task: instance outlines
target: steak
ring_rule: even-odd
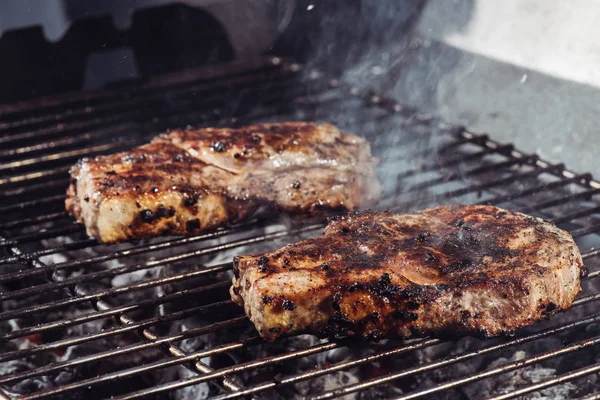
[[[176,130],[160,135],[149,143],[121,153],[80,160],[71,170],[71,183],[67,191],[66,208],[79,222],[85,224],[88,235],[106,243],[165,235],[194,234],[245,219],[263,206],[290,212],[319,213],[334,210],[353,210],[371,203],[379,196],[380,188],[374,169],[375,162],[368,141],[357,136],[340,132],[334,125],[323,123],[286,122],[251,126],[237,129],[215,128]]]
[[[242,306],[262,337],[268,340],[299,333],[312,333],[323,337],[360,336],[371,339],[387,337],[406,338],[425,335],[471,333],[489,336],[508,334],[569,307],[580,290],[580,278],[583,267],[581,256],[570,234],[541,219],[489,206],[477,205],[455,205],[438,207],[406,215],[370,212],[354,213],[331,220],[323,235],[284,247],[271,253],[236,257],[233,264],[234,276],[230,291],[233,300]]]

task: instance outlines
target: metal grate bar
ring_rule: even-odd
[[[505,364],[500,367],[484,371],[484,372],[452,381],[447,382],[441,385],[428,389],[422,391],[414,392],[406,396],[399,397],[395,400],[407,400],[417,398],[451,388],[463,385],[472,382],[521,368],[549,359],[594,346],[600,343],[600,337],[594,337],[594,338],[578,342],[553,351],[546,352],[532,357]]]
[[[427,164],[417,168],[407,170],[397,175],[397,179],[407,178],[422,173],[432,171],[436,171],[442,168],[453,166],[482,158],[487,155],[494,153],[503,154],[513,149],[513,145],[505,145],[497,149],[486,148],[478,152],[461,157],[461,156],[455,158],[444,162]]]
[[[516,165],[525,163],[523,160],[511,159],[501,162],[474,168],[463,173],[453,172],[445,176],[433,179],[413,185],[405,191],[411,193],[420,190],[426,189],[438,184],[446,183],[468,177],[472,177],[478,175],[491,171],[498,171]]]
[[[148,280],[131,285],[103,290],[92,293],[85,292],[78,284],[129,272],[151,268],[201,255],[208,254],[228,248],[232,248],[242,242],[246,244],[257,243],[264,240],[269,235],[262,235],[260,240],[256,241],[254,235],[249,239],[243,239],[229,242],[224,245],[229,247],[210,246],[199,250],[172,257],[166,257],[139,265],[133,265],[125,267],[131,269],[122,269],[110,270],[106,275],[102,275],[105,271],[91,273],[80,276],[67,278],[62,275],[68,269],[97,263],[114,259],[123,259],[134,255],[195,242],[200,240],[195,237],[176,239],[172,241],[167,240],[157,244],[155,248],[148,245],[137,246],[108,255],[89,257],[52,265],[45,265],[34,258],[44,254],[50,254],[71,249],[91,247],[97,244],[92,240],[84,240],[26,254],[22,253],[14,246],[11,250],[13,255],[0,259],[0,262],[23,262],[34,268],[22,272],[0,275],[0,282],[36,276],[46,276],[57,282],[53,284],[43,284],[36,286],[35,294],[50,292],[60,289],[69,289],[76,296],[30,307],[30,311],[35,312],[52,309],[82,302],[91,301],[97,311],[77,316],[73,318],[45,323],[41,325],[22,328],[8,335],[6,340],[10,340],[30,334],[43,332],[72,325],[80,324],[87,321],[115,316],[121,325],[113,329],[120,329],[137,326],[136,330],[148,328],[157,324],[170,321],[163,316],[154,318],[161,318],[150,323],[149,319],[138,321],[134,321],[122,314],[145,307],[150,307],[190,295],[195,292],[178,292],[170,294],[162,298],[152,299],[132,304],[121,304],[114,308],[106,302],[105,298],[134,290],[161,285],[165,283],[182,281],[195,278],[196,271],[190,274],[178,274],[164,278]],[[471,162],[483,162],[486,155],[501,154],[508,158],[506,161],[482,165],[461,174],[455,173],[446,174],[437,183],[434,179],[431,186],[441,183],[445,183],[465,177],[473,177],[481,175],[485,172],[498,173],[507,173],[511,176],[494,177],[490,178],[485,176],[479,181],[475,181],[474,185],[448,191],[443,196],[456,197],[501,186],[514,180],[518,181],[536,177],[543,173],[549,173],[560,178],[560,180],[536,186],[538,190],[543,191],[566,187],[569,183],[576,183],[589,189],[584,192],[577,193],[550,200],[555,203],[546,202],[530,206],[525,202],[519,202],[518,206],[529,208],[533,210],[540,210],[569,202],[574,200],[590,198],[600,190],[600,183],[592,180],[589,174],[577,175],[565,169],[563,165],[552,165],[534,156],[519,152],[509,145],[500,145],[485,136],[478,136],[461,128],[452,134],[457,138],[456,142],[450,143],[448,148],[453,148],[458,141],[463,144],[472,143],[482,146],[483,150],[466,154],[462,161],[466,158]],[[187,380],[176,382],[123,395],[122,398],[133,398],[146,395],[156,394],[169,390],[202,382],[216,383],[214,379],[226,379],[225,384],[231,390],[242,389],[237,392],[222,395],[218,398],[228,398],[241,397],[275,388],[279,385],[290,384],[329,373],[358,366],[391,355],[400,354],[406,351],[419,349],[441,342],[436,339],[423,339],[410,345],[391,350],[328,366],[320,370],[312,371],[256,385],[250,388],[244,389],[236,386],[228,380],[230,375],[240,372],[276,364],[280,362],[306,356],[301,352],[309,350],[305,349],[276,356],[266,357],[248,362],[217,370],[213,370],[201,364],[192,365],[191,368],[202,374]],[[159,360],[155,362],[85,379],[45,391],[34,393],[29,398],[38,398],[63,394],[88,385],[98,385],[117,379],[128,377],[166,367],[195,361],[207,355],[216,354],[241,348],[247,345],[259,343],[260,339],[255,337],[250,339],[256,341],[247,344],[242,340],[191,354],[185,354],[172,343],[185,336],[171,335],[159,338],[150,330],[146,329],[140,333],[146,341],[126,348],[125,352],[141,351],[145,349],[158,347],[174,358]],[[23,169],[38,165],[38,161],[43,161],[49,163],[66,161],[70,152],[68,146],[76,145],[80,142],[71,142],[69,138],[65,136],[58,140],[60,148],[54,155],[37,157],[36,154],[46,151],[47,143],[22,146],[8,151],[0,152],[0,157],[10,158],[10,162],[4,164],[4,170]],[[78,231],[82,228],[75,225],[65,227],[62,223],[67,222],[65,214],[44,209],[44,215],[35,215],[29,214],[24,220],[16,221],[2,221],[1,229],[19,228],[18,222],[30,225],[48,222],[60,222],[59,227],[43,232],[36,232],[24,235],[17,232],[15,236],[1,242],[6,246],[38,240],[44,237],[55,236],[65,233]],[[7,377],[0,377],[0,383],[4,381],[13,382],[24,376],[37,376],[71,366],[83,365],[123,354],[122,349],[114,349],[53,365],[48,365]],[[4,183],[0,179],[0,185],[7,183],[20,183],[32,181],[46,177],[59,176],[60,166],[51,171],[46,170],[34,172],[23,171],[21,175],[11,177]],[[227,320],[202,327],[203,330],[193,332],[198,335],[248,323],[246,317],[242,316],[231,319],[227,316]],[[568,222],[574,219],[586,217],[595,213],[600,210],[600,206],[593,206],[575,210],[569,215],[564,215],[549,216],[556,222]],[[414,176],[421,172],[436,171],[443,173],[442,169],[458,165],[460,158],[441,161],[438,165],[428,164],[422,167],[423,171],[417,169],[406,171],[404,177]],[[591,323],[599,322],[599,313],[581,320],[556,328],[550,329],[548,335],[566,331]],[[38,115],[28,121],[17,121],[13,128],[16,132],[49,122],[50,112],[46,115]],[[7,212],[22,210],[29,208],[33,209],[40,205],[47,205],[54,206],[53,201],[45,201],[46,198],[34,198],[33,201],[10,205]],[[487,202],[510,201],[523,198],[531,194],[539,192],[528,186],[525,190],[510,196],[503,193]],[[600,224],[593,224],[587,225],[582,220],[577,229],[572,231],[574,236],[586,235],[595,232],[600,228]],[[23,193],[34,193],[34,190],[42,191],[49,187],[47,182],[36,182],[37,188],[24,192],[18,187],[5,190],[17,200],[19,195]],[[504,349],[511,345],[524,343],[544,337],[535,335],[545,335],[544,331],[497,345]],[[401,112],[402,108],[396,109],[396,105],[371,95],[364,99],[370,103],[390,109],[394,112]],[[319,344],[310,348],[311,354],[330,350],[329,346],[336,348],[343,345],[344,341],[338,341]],[[91,111],[92,116],[98,116],[104,113],[109,114],[112,107],[117,108],[122,102],[117,101],[112,104],[102,104]],[[90,120],[83,111],[83,105],[77,107],[77,113],[73,116],[64,115],[66,121],[74,121],[67,124],[77,124],[78,119]],[[600,292],[576,300],[573,306],[583,305],[600,299]],[[430,126],[434,120],[430,117],[425,115],[412,118],[410,124],[417,122],[424,126]],[[18,298],[35,292],[25,292],[32,289],[15,290],[16,295],[0,294],[0,298]],[[194,289],[200,291],[223,288],[229,283],[222,281],[217,283]],[[80,340],[88,340],[89,336],[82,336],[62,340],[63,346],[70,346]],[[201,270],[203,274],[227,270],[230,265],[221,265]],[[60,342],[54,342],[49,344],[36,346],[30,355],[45,351]],[[497,350],[484,349],[466,353],[459,356],[465,356],[472,353],[471,357]],[[436,360],[431,363],[430,369],[441,368],[447,360]],[[600,254],[599,250],[593,249],[583,254],[586,259]],[[12,315],[19,317],[24,310],[22,309],[0,314],[0,317],[10,317],[10,312],[17,313]],[[587,275],[586,280],[600,276],[600,270],[595,270]],[[525,166],[530,169],[525,172],[511,169],[514,165]],[[22,157],[30,157],[21,162],[15,161],[10,157]],[[284,237],[290,234],[290,230],[276,232]],[[125,103],[131,108],[135,102],[124,98]],[[182,96],[187,94],[185,85],[181,84],[181,90]],[[428,388],[435,393],[447,389],[441,388]],[[19,353],[17,358],[28,355],[28,352],[12,352]],[[568,351],[556,355],[560,355],[580,349],[577,346]],[[369,386],[362,387],[357,390],[371,386],[370,380],[361,383]],[[194,309],[186,309],[181,313],[190,312],[199,313]],[[116,330],[110,332],[109,336],[121,334]],[[417,134],[409,135],[411,140],[419,138]],[[230,233],[243,233],[236,227]],[[345,393],[352,385],[340,388]],[[419,365],[418,370],[407,374],[411,375],[421,372]],[[201,113],[206,114],[207,110],[202,110],[197,116],[202,119]],[[323,225],[313,225],[314,230],[320,229]],[[189,115],[189,111],[183,110],[180,115]],[[50,135],[65,135],[57,131]],[[203,307],[215,307],[216,302]],[[102,337],[103,331],[91,335],[101,335],[96,337]],[[298,96],[298,92],[294,91],[290,96]],[[58,185],[62,180],[51,181]],[[129,108],[124,108],[121,112],[128,112]],[[253,80],[251,85],[259,85]],[[96,121],[104,121],[99,116]],[[161,260],[163,264],[153,264]],[[188,104],[192,105],[195,100],[191,100]],[[412,109],[406,113],[415,113]],[[485,379],[485,375],[476,379]],[[150,325],[136,326],[145,323]],[[306,100],[311,101],[309,95]],[[181,314],[174,314],[182,318]],[[5,208],[0,208],[1,213]],[[74,138],[74,140],[86,140]],[[253,234],[249,230],[248,235]],[[410,204],[411,208],[415,205]],[[522,388],[518,390],[527,390]]]
[[[296,229],[280,231],[256,237],[247,238],[232,242],[190,252],[180,254],[176,256],[171,256],[153,260],[141,265],[131,265],[87,274],[65,279],[58,282],[53,282],[5,293],[0,293],[0,300],[5,300],[48,291],[52,291],[79,283],[96,280],[121,274],[151,268],[162,265],[195,257],[215,253],[215,252],[242,246],[280,238],[293,235],[310,232],[318,229],[322,229],[322,225],[318,224]],[[132,286],[127,288],[120,288],[108,289],[118,292],[124,289],[133,290]],[[33,261],[32,262],[37,263],[40,261]]]
[[[562,222],[567,222],[594,214],[600,212],[600,206],[595,206],[597,207],[587,208],[583,210],[569,214],[565,216],[556,218],[554,221],[557,224],[564,223]]]
[[[53,213],[34,217],[30,218],[26,218],[19,221],[14,221],[6,223],[0,223],[0,229],[7,229],[25,226],[54,221],[58,220],[63,219],[69,216],[67,212],[61,211],[62,212]]]
[[[88,147],[82,149],[65,151],[58,153],[50,154],[38,157],[26,159],[5,163],[0,165],[0,172],[5,171],[15,171],[20,168],[35,165],[43,166],[45,163],[78,159],[82,157],[98,154],[109,151],[115,151],[119,149],[124,149],[128,147],[133,146],[139,142],[138,140],[131,140],[115,143],[111,143]]]
[[[33,153],[33,154],[49,150],[53,150],[68,146],[81,145],[91,142],[106,135],[106,133],[100,130],[101,131],[87,132],[74,137],[70,136],[64,138],[51,141],[47,141],[14,149],[0,150],[0,160],[9,160],[13,158]],[[124,134],[128,131],[125,127],[116,132]]]
[[[571,194],[564,196],[560,198],[540,203],[534,206],[527,206],[517,209],[516,211],[525,213],[529,213],[540,209],[544,209],[560,205],[574,200],[591,198],[594,195],[600,193],[600,188],[594,188],[579,193]]]
[[[531,171],[513,175],[489,182],[472,185],[464,188],[458,189],[445,193],[444,196],[446,198],[459,197],[467,194],[508,184],[512,182],[516,179],[525,179],[535,177],[543,173],[550,172],[561,168],[561,165],[552,165],[542,168],[537,168]]]
[[[43,178],[66,174],[69,170],[70,166],[66,167],[58,168],[47,170],[37,171],[24,174],[23,175],[13,176],[6,178],[0,178],[0,186],[8,184],[22,183],[26,181],[31,181]],[[6,212],[4,208],[0,208],[0,213]]]
[[[32,117],[14,122],[0,124],[0,129],[18,131],[25,129],[31,130],[43,126],[54,125],[59,121],[64,124],[70,121],[84,120],[89,121],[99,121],[103,117],[109,117],[133,115],[141,109],[153,111],[165,102],[165,94],[159,90],[150,95],[140,96],[133,92],[133,97],[124,98],[116,102],[110,102],[94,106],[82,105],[77,108],[71,108],[68,113],[57,115],[53,113]],[[282,69],[273,73],[263,73],[239,77],[225,81],[186,86],[177,90],[169,90],[168,101],[172,101],[193,97],[198,97],[206,108],[225,97],[224,89],[246,89],[249,83],[253,85],[260,85],[266,83],[272,86],[274,81],[279,82],[290,83],[288,79],[293,73]],[[18,140],[32,139],[29,131],[19,135],[12,135],[14,140],[6,140],[12,142]],[[202,96],[208,92],[210,96]]]
[[[91,321],[105,318],[123,313],[142,309],[146,307],[169,303],[176,300],[216,289],[221,289],[228,288],[231,284],[225,280],[217,283],[200,287],[193,289],[184,290],[174,293],[158,297],[140,301],[135,304],[116,307],[106,310],[79,315],[73,318],[69,318],[19,329],[6,334],[0,338],[0,342],[3,342],[30,335],[56,329]]]
[[[183,363],[184,362],[191,361],[233,350],[257,344],[261,342],[260,336],[254,336],[247,339],[241,340],[235,342],[213,347],[214,348],[194,352],[184,357],[176,357],[122,370],[106,375],[100,376],[71,384],[63,391],[75,389],[82,386],[80,383],[86,382],[85,386],[120,379],[149,371]],[[56,363],[49,364],[45,366],[11,375],[0,377],[0,384],[4,384],[41,375],[53,373],[63,369],[100,361],[111,358],[112,356],[126,354],[160,345],[150,341],[142,343],[144,347],[140,350],[140,345],[138,344],[121,347],[124,351],[120,352],[114,349],[78,358]],[[170,335],[161,337],[163,341],[168,339],[174,342],[185,339],[191,336],[183,337]],[[194,333],[195,337],[208,332],[203,331],[199,334]],[[42,394],[42,392],[38,392],[36,395]],[[237,319],[243,319],[242,316]],[[191,331],[185,331],[186,334]],[[45,395],[49,393],[43,393]]]
[[[592,178],[590,174],[582,174],[571,178],[554,181],[555,182],[544,183],[529,189],[522,190],[515,194],[510,194],[496,197],[492,199],[481,202],[478,204],[498,204],[520,198],[535,194],[552,189],[556,189],[574,183],[582,183],[587,181]]]
[[[92,246],[98,243],[93,239],[85,239],[83,240],[59,246],[51,247],[34,251],[27,254],[32,258],[38,258],[42,256],[60,252],[67,252],[71,250],[78,250]],[[10,256],[0,258],[0,264],[22,262],[24,261],[23,257]]]
[[[251,89],[253,93],[259,93],[263,95],[273,94],[278,95],[285,92],[285,88],[292,88],[294,83],[289,79],[283,79],[291,76],[290,72],[285,71],[271,76],[275,79],[268,80],[269,84],[263,85],[266,81],[263,76],[251,76],[243,82],[235,82],[231,85],[218,85],[207,89],[213,89],[203,92],[201,87],[194,87],[184,88],[183,92],[171,95],[166,99],[164,93],[158,92],[156,97],[152,99],[140,98],[142,104],[129,102],[110,103],[106,105],[93,107],[100,113],[85,113],[85,107],[83,121],[68,121],[74,119],[67,115],[59,116],[60,126],[56,126],[56,117],[52,116],[53,121],[47,121],[46,124],[51,126],[43,128],[37,127],[30,122],[44,122],[28,119],[22,122],[12,123],[12,126],[1,126],[0,129],[8,130],[22,127],[29,128],[25,125],[31,125],[33,130],[5,136],[0,142],[2,144],[44,139],[60,135],[64,135],[106,126],[110,124],[127,123],[138,118],[151,114],[156,117],[165,115],[164,105],[166,100],[176,108],[194,104],[198,109],[211,110],[217,105],[226,104],[230,96],[223,89],[239,88],[247,91]],[[248,83],[257,86],[253,88],[248,86]]]
[[[503,400],[512,398],[540,390],[548,387],[565,383],[575,379],[583,377],[600,371],[600,363],[596,363],[596,364],[563,374],[553,378],[548,379],[533,385],[527,386],[506,394],[489,398],[489,400]]]
[[[262,227],[261,221],[253,220],[245,223],[238,224],[228,228],[195,236],[185,237],[173,240],[167,240],[157,243],[145,245],[135,246],[125,250],[117,251],[107,255],[84,258],[46,266],[14,273],[0,275],[0,282],[4,282],[34,276],[40,275],[59,270],[65,270],[86,265],[142,254],[148,252],[161,250],[197,242],[202,240],[213,239],[237,232],[242,229],[253,227]],[[98,244],[95,240],[85,241],[85,243]]]
[[[55,202],[60,201],[64,201],[65,195],[61,194],[47,197],[42,199],[29,201],[7,206],[0,207],[0,214],[6,214],[14,211],[21,210],[35,206],[38,206],[43,204]],[[64,173],[69,169],[66,167]],[[0,179],[0,186],[2,183]]]
[[[390,374],[324,393],[310,398],[313,400],[321,400],[340,396],[362,390],[380,384],[387,383],[394,380],[459,362],[473,357],[545,337],[584,325],[600,322],[600,313],[557,328],[548,329],[535,334],[520,338],[496,345],[449,357],[442,360],[426,364],[396,373]],[[505,364],[500,367],[488,370],[481,373],[450,381],[440,385],[410,393],[397,399],[408,400],[432,394],[481,379],[496,375],[539,362],[548,359],[593,346],[600,343],[600,336],[591,339],[564,346],[563,348],[543,353],[536,356],[510,363]]]
[[[131,291],[152,287],[168,283],[172,283],[208,274],[227,270],[231,267],[230,264],[216,265],[218,266],[209,267],[193,272],[157,279],[145,281],[130,286],[108,289],[90,294],[77,296],[39,305],[35,305],[17,310],[7,311],[0,313],[0,320],[4,320],[29,316],[35,313],[43,312],[70,305],[78,304],[98,299],[98,298],[123,293],[128,293],[128,290]]]
[[[249,75],[267,71],[277,72],[286,61],[279,58],[261,58],[250,62],[244,61],[238,61],[219,65],[218,68],[213,67],[202,67],[187,71],[183,74],[169,75],[154,79],[136,89],[136,93],[143,96],[154,91],[163,91],[167,88],[176,87],[202,81],[211,82],[232,78],[243,75]],[[117,101],[121,98],[130,96],[128,88],[114,88],[89,91],[81,91],[42,97],[37,99],[0,106],[0,114],[3,118],[16,120],[26,118],[32,113],[36,115],[41,112],[51,113],[56,111],[75,107],[79,104],[92,105],[98,101]]]
[[[584,227],[577,229],[573,230],[570,232],[573,237],[578,237],[591,234],[598,233],[599,230],[600,232],[600,222],[599,224],[595,224],[588,227]]]
[[[150,318],[134,323],[130,323],[113,327],[99,332],[84,335],[72,338],[69,338],[20,350],[11,351],[0,354],[0,362],[17,359],[23,356],[29,356],[42,352],[60,349],[75,345],[89,342],[128,332],[135,332],[140,329],[166,322],[179,320],[188,316],[208,314],[217,310],[224,306],[229,306],[234,304],[229,301],[222,301],[224,302],[214,303],[208,305],[191,308],[173,313],[168,316],[162,316]],[[101,300],[95,299],[93,301],[105,303]],[[113,308],[106,307],[105,311]],[[231,323],[231,320],[226,322]]]
[[[184,318],[188,316],[201,314],[215,307],[220,307],[226,304],[232,304],[231,300],[230,302],[214,303],[206,306],[194,307],[182,311],[170,313],[168,316],[161,316],[149,319],[144,322],[137,322],[125,314],[122,313],[117,316],[117,321],[121,326],[123,332],[128,331],[135,331],[142,338],[148,341],[155,341],[162,338],[148,329],[150,326],[167,321]],[[167,342],[162,346],[158,346],[162,351],[168,355],[177,356],[184,356],[187,354],[177,346],[171,342]],[[209,373],[214,370],[201,361],[197,361],[192,367],[187,367],[191,370],[203,374]],[[104,311],[112,310],[112,306],[107,303],[104,300],[96,299],[92,301],[94,308]],[[227,378],[222,378],[222,384],[227,390],[234,391],[238,391],[242,388]],[[88,291],[76,285],[71,288],[73,295],[84,296],[89,295]],[[0,356],[0,361],[5,357],[14,356],[14,353],[20,355],[28,351],[18,350],[20,351],[11,352],[7,352]],[[71,344],[78,341],[88,341],[92,334],[73,339],[68,339]],[[40,345],[35,347],[36,352],[42,350],[46,347],[56,346],[58,342],[54,342],[48,346]],[[101,337],[108,332],[114,330],[108,329],[94,335]],[[16,255],[20,255],[20,250],[12,247],[11,250]],[[43,266],[45,265],[38,260],[36,262]]]
[[[426,347],[441,343],[440,339],[420,339],[414,343],[354,360],[345,361],[329,366],[304,373],[261,384],[237,393],[216,398],[236,398],[255,393],[281,385],[289,384],[342,370],[346,370],[357,366],[383,358]],[[560,333],[578,327],[600,322],[600,314],[596,314],[584,319],[555,328],[549,329],[500,344],[468,353],[462,356],[469,358],[496,351]],[[158,387],[128,394],[120,398],[126,399],[140,397],[204,382],[206,376],[171,383]],[[451,363],[462,361],[462,359],[447,359],[424,365],[431,369],[436,369]],[[246,369],[239,369],[246,364],[239,365],[214,372],[216,376],[229,375]],[[409,374],[421,372],[411,369]],[[334,397],[340,394],[336,393],[330,396]],[[252,367],[254,364],[246,363]],[[581,301],[578,305],[585,304]]]
[[[52,371],[58,369],[76,366],[91,362],[95,362],[110,359],[111,357],[140,351],[155,348],[170,342],[175,342],[224,329],[230,328],[247,323],[247,319],[244,315],[227,321],[219,322],[209,325],[190,329],[176,334],[166,335],[158,339],[123,346],[117,349],[113,349],[74,359],[58,363],[53,363],[43,368],[52,368]],[[2,383],[13,381],[13,376],[0,377]],[[37,369],[30,371],[24,371],[24,373],[30,372],[38,376]],[[39,374],[46,373],[42,371]]]

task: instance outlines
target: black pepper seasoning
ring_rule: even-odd
[[[165,206],[164,205],[160,205],[157,209],[156,213],[156,217],[158,218],[162,218],[166,215],[167,211]]]
[[[291,311],[295,309],[296,307],[296,306],[292,301],[288,300],[284,300],[282,304],[282,307],[286,310]]]
[[[266,256],[261,256],[257,262],[259,266],[258,270],[260,271],[258,272],[262,272],[266,271],[267,267],[268,259]]]
[[[211,145],[211,149],[216,152],[224,152],[226,149],[226,147],[224,143],[220,141],[216,141]]]
[[[184,205],[187,207],[189,207],[197,203],[198,199],[199,198],[195,195],[188,197],[184,200]]]
[[[154,215],[152,211],[148,209],[147,209],[140,211],[140,216],[143,222],[144,222],[148,223],[153,221],[154,217]]]

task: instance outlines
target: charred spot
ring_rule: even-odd
[[[193,195],[189,197],[188,197],[184,200],[184,204],[187,208],[196,204],[198,200],[198,196],[197,195]]]
[[[341,299],[341,293],[338,292],[333,295],[332,304],[333,309],[337,311],[340,311],[340,305],[339,303]]]
[[[237,256],[236,255],[233,259],[233,269],[234,275],[236,279],[239,279],[240,275],[239,264],[239,257]]]
[[[330,265],[326,262],[325,262],[321,264],[321,269],[324,270],[328,270],[330,269]]]
[[[151,190],[152,193],[158,193],[159,191],[160,190],[156,187],[153,187]]]
[[[373,312],[371,315],[371,319],[375,321],[379,320],[380,316],[378,312]]]
[[[435,256],[432,254],[428,252],[426,253],[425,254],[425,262],[430,263],[435,262],[436,260]]]
[[[220,141],[216,141],[211,144],[211,150],[213,150],[215,152],[224,152],[226,149],[226,147],[224,143]]]
[[[348,234],[350,232],[350,228],[344,226],[344,227],[341,228],[341,232],[344,234]]]
[[[171,217],[175,215],[176,211],[176,209],[172,206],[170,206],[168,210],[168,216]]]
[[[289,271],[295,271],[298,269],[295,267],[291,267],[290,266]]]
[[[415,310],[420,308],[420,304],[418,301],[414,300],[409,300],[406,304],[407,308],[410,309]]]
[[[461,320],[464,321],[465,321],[472,317],[472,314],[467,310],[462,310],[461,313]]]
[[[390,284],[391,280],[390,276],[388,273],[383,273],[379,279],[379,282],[380,286],[386,287]]]
[[[201,227],[199,219],[195,218],[197,219],[194,219],[187,221],[186,225],[186,229],[189,233],[201,228],[199,227]]]
[[[258,270],[259,272],[263,272],[267,270],[268,258],[265,256],[261,256],[257,261],[258,266],[259,266]]]
[[[295,181],[294,183],[293,181],[292,188],[296,189],[299,189],[301,187],[301,183],[299,181]]]
[[[111,170],[113,171],[109,171],[105,172],[105,175],[109,175],[110,176],[118,174],[115,172],[117,171]]]
[[[281,332],[281,329],[279,328],[269,328],[269,332],[272,333],[277,333]]]
[[[236,153],[232,156],[236,159],[242,158],[241,157],[242,155],[240,153]]]
[[[292,301],[288,300],[284,300],[282,303],[283,310],[284,309],[288,311],[291,311],[295,309],[296,307],[296,306]]]
[[[286,258],[283,259],[283,264],[286,266],[290,264],[290,260]]]
[[[363,285],[361,283],[357,282],[355,282],[348,288],[349,292],[353,292],[357,290],[363,289]]]
[[[427,231],[418,234],[415,239],[418,243],[424,243],[431,234],[432,233]]]
[[[164,205],[160,205],[157,209],[156,213],[156,217],[158,218],[162,218],[166,216],[167,212],[167,210],[165,206]]]
[[[85,196],[84,199],[85,202],[89,202],[90,201],[90,197],[89,196]]]
[[[557,308],[557,306],[555,303],[551,302],[546,305],[546,310],[545,308],[544,314],[550,314],[554,312]]]
[[[445,274],[451,273],[455,271],[470,267],[474,265],[475,263],[473,260],[469,259],[464,259],[457,262],[453,263],[448,266],[440,268],[440,271]]]
[[[140,211],[140,217],[142,220],[142,221],[147,223],[152,222],[154,218],[154,214],[151,210],[147,209]]]
[[[261,139],[262,138],[258,135],[252,135],[251,139],[256,142],[259,142]]]
[[[263,305],[264,304],[269,304],[273,301],[273,297],[265,295],[266,296],[262,296]]]
[[[268,257],[267,257],[263,255],[263,256],[260,257],[257,262],[259,266],[260,265],[263,266],[267,265],[268,261]]]
[[[455,294],[456,297],[462,297],[463,295],[464,294],[460,291],[457,291]]]
[[[410,321],[414,321],[418,320],[418,314],[409,311],[397,309],[392,314],[393,318],[397,320]]]
[[[138,185],[135,185],[133,189],[135,191],[140,191],[141,189],[142,188]]]

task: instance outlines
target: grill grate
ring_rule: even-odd
[[[571,389],[570,395],[586,396],[598,391],[593,378],[600,368],[595,347],[600,340],[591,327],[600,321],[600,313],[594,313],[600,294],[594,281],[600,274],[598,242],[600,206],[594,200],[600,186],[589,174],[575,174],[561,164],[555,165],[462,128],[445,125],[433,117],[326,78],[316,71],[303,71],[301,66],[275,58],[247,65],[239,64],[195,71],[133,87],[67,95],[1,107],[0,195],[5,200],[0,208],[0,244],[4,250],[0,260],[0,351],[0,398],[18,395],[28,399],[82,395],[126,399],[148,396],[155,398],[195,398],[200,393],[222,399],[246,397],[287,398],[297,395],[320,399],[351,395],[411,398],[467,395],[484,387],[486,396],[505,400],[548,388],[562,388],[572,380],[583,383]],[[589,272],[582,283],[584,291],[569,311],[518,333],[516,337],[485,340],[467,338],[456,341],[428,338],[406,341],[358,342],[347,339],[324,341],[305,336],[264,344],[238,307],[227,296],[231,254],[269,250],[321,231],[322,221],[260,219],[192,237],[158,239],[137,243],[103,246],[87,237],[63,210],[68,167],[79,157],[120,150],[143,142],[167,128],[185,125],[236,125],[290,119],[327,120],[369,137],[383,163],[379,173],[387,188],[379,207],[403,212],[446,202],[493,204],[547,218],[574,234]],[[502,386],[515,373],[539,365],[552,369],[551,375]],[[521,349],[521,357],[509,358]]]

